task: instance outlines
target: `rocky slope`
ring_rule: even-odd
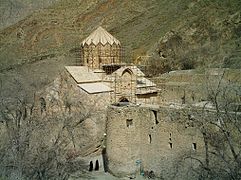
[[[241,11],[230,13],[226,13],[224,7],[219,7],[220,9],[213,11],[213,9],[218,7],[211,7],[202,8],[198,16],[189,16],[192,18],[187,18],[186,22],[179,27],[169,32],[159,40],[155,50],[156,59],[167,63],[171,67],[165,67],[172,69],[190,69],[198,67],[204,67],[239,68],[241,67],[240,60],[241,50],[240,46],[241,40],[240,36],[241,28]],[[193,4],[198,10],[199,4]]]
[[[32,0],[1,0],[0,13],[0,29],[3,29],[8,26],[14,24],[20,20],[24,19],[26,16],[31,14],[36,10],[38,10],[49,6],[50,5],[54,4],[54,3],[59,0],[40,0],[36,1]]]
[[[78,50],[81,41],[92,31],[100,25],[105,28],[121,41],[126,50],[127,57],[126,60],[131,61],[138,56],[147,54],[151,55],[153,61],[158,63],[157,73],[177,69],[185,69],[210,66],[213,67],[225,67],[240,68],[240,46],[241,40],[240,35],[241,29],[240,14],[241,2],[237,0],[211,1],[207,0],[203,1],[197,0],[161,0],[135,0],[131,1],[125,0],[121,1],[113,0],[92,0],[88,1],[82,0],[60,0],[52,6],[35,12],[24,19],[0,32],[0,56],[1,60],[0,67],[3,84],[7,81],[11,84],[15,84],[14,79],[23,83],[22,78],[29,86],[29,81],[38,82],[38,78],[34,78],[42,73],[50,83],[60,71],[63,71],[63,65],[67,65],[75,64],[78,59]]]

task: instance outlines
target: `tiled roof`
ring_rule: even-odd
[[[100,43],[103,45],[107,44],[114,45],[112,44],[120,45],[120,41],[118,40],[114,37],[108,32],[104,29],[102,27],[98,27],[95,31],[90,34],[82,43],[83,47],[85,44],[90,45],[92,42],[95,46],[96,45]]]

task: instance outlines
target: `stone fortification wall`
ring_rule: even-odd
[[[160,89],[159,96],[159,104],[168,104],[172,103],[185,104],[191,104],[198,103],[202,101],[208,101],[210,100],[208,96],[210,93],[210,89],[217,87],[221,80],[221,84],[220,89],[229,86],[229,89],[234,89],[240,86],[241,78],[241,73],[239,70],[223,69],[207,69],[205,70],[190,70],[174,71],[164,74],[159,77],[153,78],[152,81],[156,83],[158,88]],[[235,98],[230,95],[234,93],[229,93],[230,98]]]
[[[159,95],[160,99],[160,104],[170,103],[185,104],[191,104],[196,103],[207,100],[207,92],[202,85],[199,84],[191,85],[187,83],[167,83],[159,86],[161,90],[160,91]]]
[[[188,168],[196,166],[196,164],[185,157],[193,156],[202,158],[202,155],[204,151],[204,146],[202,136],[195,127],[187,126],[184,121],[187,117],[180,111],[163,107],[120,107],[112,106],[108,108],[107,115],[107,146],[108,166],[110,171],[114,174],[118,176],[130,175],[138,173],[141,171],[153,171],[156,176],[172,179],[176,177],[186,177],[184,171],[188,173]]]
[[[155,94],[146,94],[148,95],[138,96],[136,98],[136,103],[139,104],[157,104],[159,103],[159,99],[161,99]]]

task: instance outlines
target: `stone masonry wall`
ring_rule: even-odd
[[[173,71],[152,79],[151,80],[156,83],[158,88],[160,89],[159,95],[159,104],[169,104],[173,103],[182,104],[193,104],[198,103],[204,101],[208,101],[210,100],[208,96],[210,93],[210,89],[212,88],[214,89],[218,87],[219,82],[221,82],[219,89],[229,87],[229,89],[233,89],[235,91],[240,88],[241,76],[240,70],[228,69],[207,69],[205,70],[187,70]],[[228,97],[234,99],[238,97],[233,96],[234,92],[228,94]]]
[[[194,168],[198,165],[186,157],[194,156],[202,158],[204,150],[204,146],[201,134],[199,132],[195,127],[187,127],[184,121],[187,117],[178,110],[162,107],[140,107],[136,106],[130,107],[120,107],[112,106],[108,108],[107,115],[107,145],[108,167],[110,171],[117,176],[121,176],[137,174],[141,171],[153,171],[156,176],[171,179],[179,178],[182,179],[181,177],[185,178],[190,167]]]

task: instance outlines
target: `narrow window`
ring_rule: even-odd
[[[192,93],[191,95],[192,101],[195,101],[195,96],[193,92]]]
[[[95,167],[95,171],[98,171],[99,169],[99,162],[100,161],[96,160]]]
[[[91,160],[89,166],[89,171],[93,171],[93,162]]]
[[[133,119],[127,119],[126,121],[126,125],[129,129],[129,127],[133,126]]]
[[[188,114],[188,119],[191,120],[192,118],[191,119],[191,114]]]
[[[173,146],[173,145],[170,141],[169,145],[172,150]]]
[[[157,118],[157,111],[153,110],[151,111],[153,112],[155,119],[155,123],[158,124],[159,122]]]
[[[183,104],[187,103],[186,102],[186,94],[184,90],[184,95],[181,97],[182,103]]]
[[[197,144],[196,143],[192,143],[192,147],[194,151],[197,149]]]
[[[46,113],[46,102],[44,98],[42,97],[39,99],[40,101],[41,114],[45,111]]]
[[[150,133],[149,135],[149,143],[153,142],[152,141],[152,138]]]

